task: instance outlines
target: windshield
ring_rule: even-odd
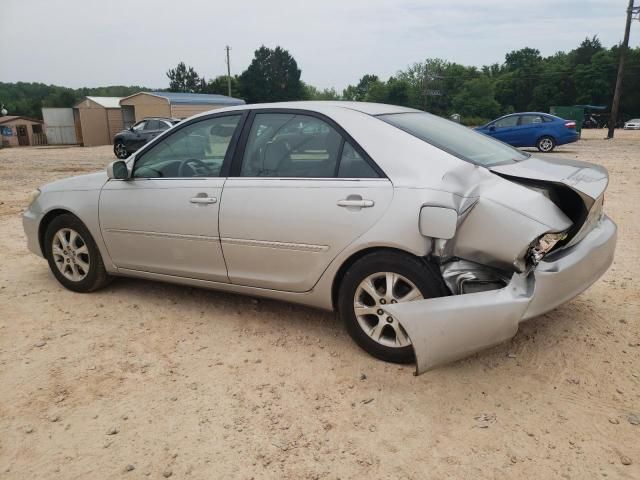
[[[490,166],[502,163],[523,160],[531,156],[512,147],[449,120],[430,114],[422,112],[378,115],[378,118],[408,133],[465,161],[482,166]]]

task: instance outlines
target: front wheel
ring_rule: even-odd
[[[126,159],[129,155],[129,153],[125,145],[122,141],[119,141],[114,144],[114,152],[115,156],[119,159]]]
[[[536,144],[537,149],[541,152],[546,153],[550,152],[555,148],[556,144],[555,140],[552,137],[546,136],[539,138]]]
[[[65,214],[54,218],[48,226],[45,235],[45,254],[52,272],[58,281],[65,287],[73,291],[85,293],[99,289],[109,283],[110,278],[107,273],[99,251],[90,233],[84,224],[76,216],[69,214]]]
[[[391,315],[385,309],[392,304],[442,296],[448,294],[437,270],[431,265],[416,257],[398,252],[376,252],[365,256],[354,263],[345,274],[340,285],[338,300],[338,315],[344,323],[349,334],[359,346],[373,356],[382,360],[397,363],[408,363],[414,361],[414,354],[410,339],[402,325]]]

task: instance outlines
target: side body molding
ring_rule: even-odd
[[[478,351],[494,346],[513,337],[518,329],[518,325],[532,298],[534,279],[533,275],[514,274],[508,285],[502,289],[483,292],[428,299],[391,305],[386,309],[405,329],[412,343],[416,358],[416,375],[421,374],[435,367],[467,356]]]

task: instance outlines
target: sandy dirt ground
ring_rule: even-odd
[[[412,366],[389,365],[369,357],[353,343],[332,314],[278,302],[137,280],[119,279],[100,292],[84,295],[64,290],[51,275],[45,261],[27,252],[20,215],[29,191],[48,181],[103,168],[112,158],[111,148],[17,148],[0,150],[0,479],[220,478],[346,479],[351,478],[574,478],[640,478],[640,152],[640,132],[617,132],[615,140],[604,141],[604,131],[586,131],[582,141],[558,149],[558,155],[601,163],[612,175],[604,209],[619,224],[620,236],[614,266],[592,288],[557,310],[522,325],[513,341],[416,378]]]

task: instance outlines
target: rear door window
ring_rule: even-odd
[[[240,172],[240,177],[289,177],[312,178],[330,178],[335,177],[338,158],[343,137],[328,123],[316,117],[290,113],[259,113],[255,115],[247,140]]]
[[[160,122],[157,120],[149,120],[144,128],[144,130],[150,131],[151,130],[159,130],[160,128]]]
[[[338,178],[379,178],[378,173],[373,168],[355,149],[350,143],[345,141],[339,166],[338,173]]]
[[[542,124],[543,121],[541,116],[539,115],[521,115],[520,118],[520,125],[531,125]]]

